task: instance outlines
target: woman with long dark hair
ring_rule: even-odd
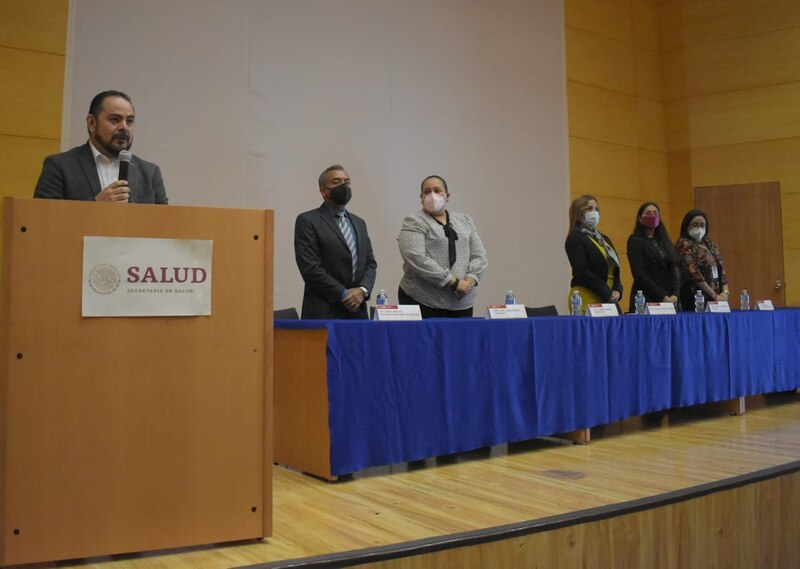
[[[683,306],[688,307],[694,304],[693,298],[697,290],[702,291],[706,301],[713,300],[728,301],[728,283],[723,260],[715,243],[709,239],[709,226],[706,214],[702,210],[695,209],[686,213],[681,224],[681,235],[676,244],[676,250],[680,260],[681,278],[680,299]]]
[[[634,312],[635,296],[640,289],[647,302],[670,302],[677,305],[680,281],[679,259],[666,228],[661,221],[660,209],[656,203],[646,202],[638,208],[634,229],[627,242],[627,253],[634,280],[630,295],[629,311]]]

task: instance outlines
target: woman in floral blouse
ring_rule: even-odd
[[[706,214],[702,210],[690,210],[685,216],[681,224],[680,238],[675,245],[680,260],[681,278],[680,298],[683,308],[694,306],[694,295],[698,289],[702,291],[706,300],[728,301],[728,284],[723,261],[716,244],[708,238],[709,226]]]

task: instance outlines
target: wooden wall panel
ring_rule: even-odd
[[[658,16],[658,8],[656,3],[652,0],[633,0],[632,7],[633,44],[637,46],[653,52],[660,52]]]
[[[630,0],[564,0],[565,23],[569,26],[589,31],[627,43],[633,43],[633,29],[630,16]]]
[[[0,4],[0,20],[3,24],[0,28],[0,46],[49,53],[65,55],[66,27],[68,4],[68,0],[2,0]]]
[[[655,201],[661,204],[665,204],[670,201],[667,157],[666,153],[641,149],[638,151],[639,161],[639,182],[640,192],[639,199]]]
[[[800,250],[800,193],[793,193],[791,194],[782,194],[781,199],[783,240],[784,249],[789,249]]]
[[[665,116],[665,138],[667,150],[672,152],[690,149],[690,136],[688,102],[685,98],[679,100],[669,101],[664,104]]]
[[[636,98],[637,112],[638,138],[638,147],[646,149],[665,152],[667,148],[665,130],[665,122],[664,107],[663,103],[643,98]]]
[[[60,138],[64,73],[64,56],[0,47],[0,134],[56,139]]]
[[[690,141],[692,148],[726,145],[764,140],[795,137],[800,133],[800,82],[753,89],[723,93],[716,95],[691,98],[688,105],[689,115]]]
[[[661,59],[660,53],[637,47],[635,50],[635,70],[636,80],[635,93],[637,96],[660,101],[663,95]]]
[[[638,199],[640,195],[637,148],[571,137],[569,141],[570,151],[570,163],[578,166],[571,170],[571,190],[573,194],[598,194],[630,199]]]
[[[567,82],[569,133],[572,136],[636,147],[639,139],[637,99],[632,96],[573,82]]]
[[[568,80],[576,81],[632,95],[636,93],[636,58],[634,46],[593,33],[573,28],[567,27],[565,31],[565,42]]]
[[[714,42],[737,37],[785,29],[792,27],[800,27],[800,4],[795,0],[773,0],[765,1],[743,0],[673,0],[659,5],[660,38],[662,50],[666,52],[679,47]]]
[[[0,180],[2,180],[3,195],[19,197],[32,197],[34,188],[45,156],[58,152],[60,145],[57,140],[30,138],[0,135],[0,154],[3,158],[0,162]]]
[[[685,96],[691,97],[731,91],[735,91],[800,81],[800,31],[797,27],[765,34],[750,35],[719,42],[709,43],[688,47],[675,53],[681,55],[681,62],[685,76]],[[674,62],[675,54],[671,54],[670,75],[675,76]]]
[[[800,249],[784,249],[784,265],[785,287],[786,302],[787,306],[800,306]],[[784,226],[784,231],[787,229]]]
[[[781,181],[781,193],[800,193],[800,137],[773,140],[767,140],[741,144],[694,149],[691,154],[694,173],[695,186],[725,185],[766,181]]]

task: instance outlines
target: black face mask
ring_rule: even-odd
[[[343,206],[347,204],[351,199],[352,196],[351,189],[348,184],[342,184],[332,189],[331,188],[330,196],[332,201],[338,205]]]

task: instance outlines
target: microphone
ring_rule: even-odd
[[[119,173],[118,178],[119,180],[128,181],[129,164],[130,164],[132,156],[131,152],[127,150],[121,150],[119,153]]]

